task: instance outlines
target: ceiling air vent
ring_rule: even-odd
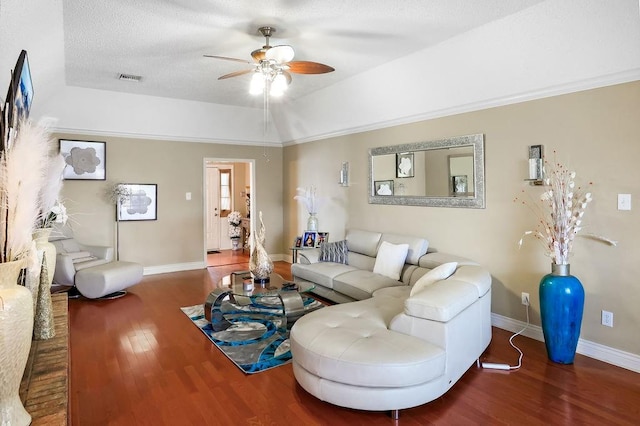
[[[120,79],[118,80],[128,81],[137,82],[141,81],[142,77],[142,76],[121,73],[118,78]]]

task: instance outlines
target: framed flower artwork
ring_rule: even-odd
[[[134,221],[157,220],[157,184],[120,184],[123,188],[124,195],[120,196],[116,204],[117,221]]]
[[[374,181],[374,191],[375,191],[374,195],[385,196],[390,196],[394,195],[394,180],[384,180],[382,181]]]
[[[414,177],[414,152],[404,152],[402,153],[396,153],[396,178],[405,178]]]
[[[106,180],[106,143],[104,142],[59,139],[60,151],[65,161],[65,167],[63,171],[63,178],[66,180]]]

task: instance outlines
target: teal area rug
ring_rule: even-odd
[[[204,304],[180,308],[184,313],[213,344],[239,368],[247,374],[251,374],[260,372],[289,363],[291,359],[291,354],[289,348],[289,331],[291,324],[286,324],[282,316],[282,306],[278,297],[260,298],[260,304],[239,305],[226,300],[222,304],[217,314],[222,316],[229,327],[218,331],[214,330],[211,323],[204,316]],[[316,309],[322,306],[319,302],[309,297],[303,296],[305,307],[308,311]]]

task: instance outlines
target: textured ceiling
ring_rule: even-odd
[[[257,31],[258,27],[268,25],[276,27],[277,31],[271,39],[271,45],[286,44],[293,46],[296,52],[295,60],[311,60],[329,65],[337,69],[333,73],[318,75],[293,75],[293,81],[286,95],[293,100],[392,60],[429,47],[494,20],[499,19],[540,2],[542,0],[405,0],[393,2],[386,1],[302,0],[261,1],[249,0],[63,0],[66,80],[67,85],[238,106],[261,106],[261,100],[248,95],[249,75],[218,81],[220,75],[247,68],[241,63],[205,58],[204,53],[250,60],[250,52],[264,45],[264,39]],[[119,81],[117,77],[121,73],[143,76],[142,82]],[[403,70],[398,69],[398,78],[402,78]]]

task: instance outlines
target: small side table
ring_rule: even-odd
[[[292,252],[292,263],[297,263],[297,255],[298,251],[305,250],[313,249],[315,247],[290,247],[290,249]]]

